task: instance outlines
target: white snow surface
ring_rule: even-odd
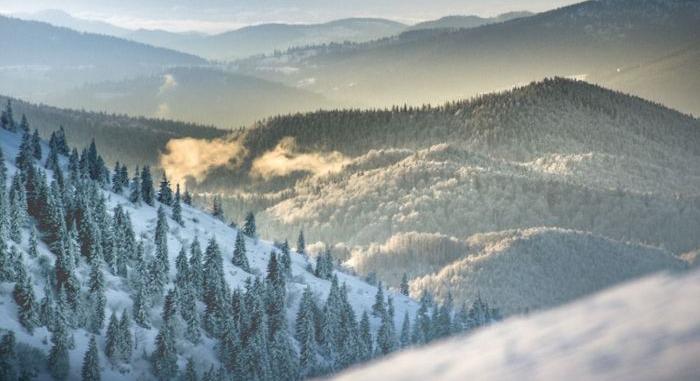
[[[225,279],[232,290],[238,287],[244,288],[244,281],[252,275],[231,264],[237,230],[201,210],[182,204],[182,215],[186,225],[182,227],[170,218],[168,222],[170,229],[168,236],[171,282],[175,275],[175,260],[182,246],[186,245],[189,257],[189,244],[198,236],[203,251],[211,237],[215,238],[222,251]],[[132,332],[137,346],[130,364],[119,369],[113,368],[105,358],[104,353],[106,323],[101,336],[97,337],[101,366],[102,380],[149,380],[154,378],[150,371],[150,363],[141,354],[152,352],[159,325],[161,305],[157,305],[151,312],[152,329],[143,329],[132,323]],[[292,328],[301,294],[307,285],[311,287],[320,304],[324,303],[330,288],[330,281],[323,280],[306,271],[307,257],[292,251],[292,277],[287,282],[287,306],[288,327]],[[18,343],[25,343],[48,352],[50,348],[50,335],[45,327],[37,328],[31,336],[20,324],[17,317],[17,307],[12,298],[13,283],[0,282],[0,334],[5,330],[14,331]],[[154,208],[144,204],[136,206],[123,196],[105,190],[109,214],[119,204],[130,214],[136,239],[144,238],[147,252],[153,249],[153,236],[156,224],[158,202]],[[188,356],[193,358],[200,374],[212,364],[219,366],[214,348],[215,342],[204,335],[201,344],[194,345],[185,340],[177,340],[179,370],[184,370]],[[378,288],[354,276],[336,271],[341,286],[345,282],[348,292],[348,299],[359,317],[365,310],[370,311]],[[113,310],[119,316],[125,307],[131,314],[132,302],[128,282],[105,271],[106,317],[110,316]],[[43,258],[52,265],[55,257],[44,243],[40,243],[38,258],[32,259],[25,253],[28,247],[29,231],[24,231],[22,245],[7,242],[22,252],[29,275],[32,279],[37,302],[43,297],[44,277],[39,263]],[[270,254],[273,250],[278,251],[269,240],[246,238],[247,255],[252,271],[264,277]],[[83,359],[91,334],[83,329],[74,330],[75,348],[70,351],[70,379],[75,380],[79,379]],[[14,162],[21,139],[19,135],[0,129],[0,144],[8,171],[8,187],[16,170]],[[415,301],[398,293],[385,290],[385,294],[393,298],[395,309],[395,326],[399,329],[406,311],[413,317],[417,309]],[[85,289],[89,274],[89,266],[83,260],[76,270],[78,278]],[[380,324],[379,318],[370,317],[372,329],[376,332]],[[43,141],[42,151],[45,161],[49,148]],[[39,379],[51,379],[47,372],[40,375]],[[46,171],[50,179],[52,172]]]
[[[650,380],[700,380],[700,269],[681,275],[657,274],[606,291],[559,308],[527,317],[513,318],[500,324],[485,328],[471,335],[448,340],[423,348],[400,353],[365,367],[351,370],[336,377],[338,381],[361,380],[441,380],[446,381],[481,380],[577,380],[645,381]]]

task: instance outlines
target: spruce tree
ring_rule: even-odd
[[[183,381],[198,381],[198,376],[194,366],[194,362],[192,358],[193,357],[189,357],[187,362],[184,374],[183,375]]]
[[[133,179],[130,184],[129,191],[129,201],[133,203],[138,205],[142,201],[141,178],[139,175],[139,171],[137,166]]]
[[[25,187],[22,178],[21,173],[16,173],[13,178],[9,191],[9,225],[10,229],[9,234],[11,239],[16,242],[21,242],[21,229],[26,223],[28,212],[27,197],[26,199]]]
[[[359,328],[360,336],[360,346],[359,359],[361,362],[368,361],[372,356],[374,352],[373,345],[373,339],[371,334],[369,316],[366,310],[362,315]]]
[[[16,122],[14,118],[13,111],[10,100],[8,99],[5,109],[0,116],[0,125],[5,129],[11,132],[17,132],[16,126]]]
[[[171,207],[173,200],[173,193],[171,188],[170,183],[165,173],[163,173],[162,179],[159,186],[159,191],[157,197],[158,202]]]
[[[303,292],[297,313],[295,323],[295,338],[299,344],[300,350],[299,358],[301,373],[302,376],[309,376],[313,374],[316,368],[316,339],[313,293],[308,285]]]
[[[38,244],[37,233],[36,229],[33,224],[30,230],[28,253],[28,255],[32,258],[37,258],[38,256]]]
[[[406,273],[404,273],[401,280],[400,287],[400,291],[402,295],[409,296],[410,291],[409,287],[408,278]]]
[[[184,227],[184,223],[182,215],[181,197],[180,192],[180,187],[177,183],[174,199],[172,203],[172,219],[180,225]]]
[[[159,380],[173,380],[177,375],[178,370],[177,361],[177,355],[175,347],[175,342],[174,331],[169,321],[164,321],[155,340],[155,348],[151,356],[151,363],[153,372]]]
[[[297,245],[296,249],[297,253],[301,254],[302,255],[306,255],[305,240],[303,232],[303,230],[302,229],[299,233],[297,241]]]
[[[131,320],[128,313],[126,309],[123,310],[119,325],[119,352],[123,361],[129,362],[132,355],[133,345],[133,339],[131,331]]]
[[[239,230],[237,233],[232,260],[233,265],[238,267],[247,272],[251,271],[248,261],[246,253],[246,247],[244,235]]]
[[[322,279],[330,279],[333,275],[333,260],[330,248],[326,247],[324,253],[317,258],[316,264],[315,275]]]
[[[406,348],[411,345],[411,337],[410,318],[407,310],[404,317],[401,330],[400,337],[399,341],[401,348]]]
[[[26,276],[26,271],[17,271],[22,275],[18,275],[16,281],[13,291],[13,298],[18,308],[18,319],[22,326],[32,335],[33,330],[37,323],[37,319],[34,293],[30,278]]]
[[[145,166],[142,168],[140,181],[141,183],[141,198],[147,205],[154,206],[155,196],[155,192],[153,186],[153,182],[149,166]]]
[[[279,329],[273,336],[270,345],[270,350],[271,380],[283,380],[294,381],[299,379],[299,364],[296,353],[289,339],[286,329]]]
[[[42,156],[41,140],[37,129],[35,129],[32,136],[31,140],[32,152],[32,156],[37,160],[41,160]]]
[[[54,379],[61,381],[67,379],[70,370],[69,347],[67,327],[58,321],[51,337],[52,346],[49,353],[48,364],[49,372]]]
[[[119,322],[114,311],[113,311],[110,317],[109,322],[107,328],[105,342],[105,356],[112,361],[117,361],[121,359],[120,336],[121,333],[120,330]]]
[[[385,315],[386,311],[382,282],[380,281],[377,287],[377,291],[375,295],[375,301],[372,307],[372,315],[376,317],[381,318]]]
[[[291,276],[291,257],[289,245],[286,239],[281,246],[280,262],[284,272],[286,276]]]
[[[0,380],[17,380],[17,361],[15,347],[16,343],[15,334],[13,331],[8,331],[2,338],[0,341]]]
[[[135,295],[133,299],[133,303],[132,314],[136,323],[143,328],[149,329],[150,327],[147,310],[147,302],[146,297],[144,290],[144,286],[139,285]]]
[[[94,334],[89,343],[88,349],[85,354],[81,373],[83,381],[101,381],[101,376],[99,366],[99,357],[97,345]]]
[[[121,172],[121,167],[119,161],[117,161],[114,168],[113,172],[112,183],[112,190],[114,193],[121,194],[123,190],[123,185],[124,185],[122,180],[120,170]]]
[[[243,233],[249,237],[256,237],[257,230],[256,227],[255,217],[253,213],[252,212],[248,212],[245,218],[243,229],[242,228]]]
[[[91,266],[91,269],[89,281],[89,297],[90,301],[89,328],[90,331],[95,334],[99,334],[103,327],[105,316],[105,312],[106,298],[104,292],[104,276],[98,260],[94,261]]]
[[[199,242],[198,237],[195,236],[194,240],[190,246],[190,254],[189,265],[190,281],[193,288],[197,296],[201,298],[203,291],[203,284],[204,280],[203,269],[203,264],[201,246]]]
[[[207,333],[212,337],[216,338],[220,336],[221,319],[224,314],[225,292],[225,286],[223,274],[223,259],[218,244],[214,238],[211,238],[205,252],[205,259],[203,271],[204,286],[203,289],[203,300],[205,305],[204,328]]]

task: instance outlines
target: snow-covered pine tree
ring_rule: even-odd
[[[31,140],[32,154],[32,156],[37,160],[41,160],[42,156],[41,140],[37,129],[34,130]]]
[[[190,247],[190,252],[189,267],[190,281],[196,295],[201,298],[203,294],[203,284],[204,280],[203,273],[203,264],[201,246],[198,238],[196,235]]]
[[[223,274],[223,259],[218,244],[214,238],[211,238],[205,252],[205,259],[203,269],[203,277],[204,281],[203,290],[203,296],[205,307],[205,314],[203,324],[205,330],[210,337],[216,338],[220,337],[221,331],[221,318],[225,315],[224,308],[226,289]]]
[[[273,338],[277,331],[286,327],[285,309],[285,305],[286,287],[283,273],[275,252],[270,253],[270,259],[267,266],[266,287],[266,310],[268,318],[268,330],[269,338]]]
[[[232,260],[233,265],[238,267],[247,272],[251,272],[246,252],[246,247],[244,235],[241,231],[238,231],[235,242],[233,255]]]
[[[171,188],[170,183],[164,171],[161,181],[159,185],[159,189],[157,197],[157,201],[165,205],[171,206],[173,199],[173,192]]]
[[[285,275],[289,277],[291,274],[291,256],[290,251],[289,244],[286,239],[282,244],[280,248],[281,253],[280,256],[280,262]]]
[[[132,314],[136,323],[143,328],[150,329],[150,325],[147,310],[147,302],[146,297],[144,290],[144,286],[140,285],[137,288],[136,293],[133,297],[133,303]]]
[[[30,258],[37,258],[38,256],[38,241],[37,234],[38,234],[34,225],[32,225],[30,231],[29,244],[27,252]]]
[[[432,340],[431,333],[431,324],[432,324],[429,312],[431,305],[431,298],[427,291],[424,291],[421,296],[419,308],[416,314],[416,318],[414,320],[412,339],[413,344],[418,345],[426,344]]]
[[[384,297],[383,286],[380,280],[377,287],[377,291],[375,295],[375,301],[372,307],[372,315],[379,318],[383,318],[386,312],[385,300]]]
[[[197,373],[195,369],[194,360],[190,356],[187,361],[187,362],[183,376],[183,381],[198,381],[198,377]]]
[[[178,372],[177,359],[177,355],[175,345],[175,333],[170,321],[166,320],[163,323],[155,339],[154,351],[151,355],[151,362],[153,373],[157,376],[159,380],[171,380],[176,378]]]
[[[411,335],[410,318],[407,310],[404,317],[400,334],[399,342],[401,349],[406,348],[411,345]]]
[[[371,333],[369,317],[367,311],[364,311],[361,318],[359,328],[359,335],[360,347],[358,359],[361,363],[369,360],[372,358],[374,351],[372,334]]]
[[[129,187],[129,201],[134,204],[139,205],[142,200],[141,179],[139,172],[139,168],[137,167]]]
[[[96,341],[94,334],[90,340],[87,351],[84,356],[81,374],[83,381],[101,381],[101,375],[99,365],[99,358],[98,349]]]
[[[317,258],[316,264],[315,275],[322,279],[330,279],[333,275],[333,258],[329,247],[326,247],[324,253]]]
[[[13,177],[8,196],[9,202],[9,236],[13,241],[18,242],[21,240],[21,228],[25,225],[28,213],[28,209],[25,188],[21,173],[17,172]]]
[[[271,380],[290,381],[295,381],[299,379],[299,362],[295,351],[289,339],[289,334],[284,326],[276,331],[272,338],[270,345],[270,350]]]
[[[0,116],[0,126],[5,129],[11,132],[17,132],[17,127],[16,122],[14,118],[13,111],[10,100],[8,99],[5,109],[2,112]]]
[[[105,343],[105,356],[112,361],[118,361],[121,359],[120,336],[120,329],[119,322],[117,318],[116,313],[112,311],[107,328],[106,332]]]
[[[119,323],[119,351],[122,360],[128,363],[132,355],[133,347],[133,339],[131,331],[131,320],[128,313],[126,309],[124,309],[121,317]]]
[[[161,281],[164,284],[168,282],[170,267],[167,236],[169,229],[167,218],[164,208],[160,206],[157,213],[157,222],[154,235],[155,253],[155,259],[159,262],[161,271],[160,276],[162,276]]]
[[[180,187],[178,183],[176,186],[176,190],[172,204],[172,219],[180,225],[184,227],[184,223],[182,215],[182,209],[181,200]]]
[[[212,216],[222,221],[226,220],[225,219],[225,215],[222,204],[221,196],[218,195],[213,197],[212,202]]]
[[[122,179],[120,175],[121,167],[119,161],[117,161],[114,168],[113,172],[112,183],[112,191],[115,193],[120,194],[122,193],[124,189],[124,185]]]
[[[256,237],[257,231],[256,225],[255,218],[254,214],[252,212],[248,212],[246,215],[244,225],[242,231],[245,235],[252,238]]]
[[[69,349],[68,328],[58,319],[52,334],[51,339],[52,346],[49,353],[48,364],[49,372],[54,379],[60,381],[67,379],[70,370]]]
[[[16,343],[15,334],[13,331],[9,331],[3,335],[0,341],[0,380],[17,380],[17,363],[15,347]]]
[[[155,192],[153,186],[153,182],[152,177],[150,171],[150,167],[146,165],[142,168],[140,181],[141,185],[141,200],[145,202],[147,205],[154,206],[155,196]]]
[[[100,265],[100,261],[92,261],[88,287],[89,294],[88,295],[89,300],[88,327],[91,332],[95,334],[100,334],[104,324],[106,299],[104,289],[104,275]]]
[[[30,277],[28,277],[20,254],[16,261],[18,267],[15,271],[15,285],[13,291],[13,297],[18,309],[18,318],[23,327],[31,334],[37,323],[36,305],[34,292]]]
[[[297,313],[295,323],[295,337],[299,345],[299,352],[300,373],[302,377],[310,376],[314,374],[317,366],[316,355],[316,336],[314,311],[315,309],[312,290],[307,285],[303,293]]]
[[[302,255],[306,255],[305,240],[303,230],[300,230],[297,241],[297,245],[296,249],[297,253],[301,254]]]
[[[407,274],[403,273],[400,285],[400,291],[402,295],[409,296],[410,291]]]

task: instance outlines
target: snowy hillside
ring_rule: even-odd
[[[128,260],[124,270],[130,276],[123,276],[118,269],[115,273],[105,260],[104,264],[77,254],[73,275],[77,281],[79,289],[77,298],[92,298],[93,267],[97,266],[103,277],[104,315],[103,327],[95,332],[100,355],[99,368],[104,379],[153,379],[149,355],[156,349],[157,336],[165,325],[160,311],[165,308],[161,297],[155,297],[152,306],[146,307],[147,328],[133,323],[128,327],[133,336],[133,354],[123,361],[114,362],[106,360],[104,349],[108,344],[106,329],[110,315],[122,316],[122,310],[135,317],[134,295],[141,292],[134,289],[133,277],[141,270],[135,267],[152,257],[151,253],[155,251],[157,256],[163,246],[154,236],[160,225],[158,215],[159,201],[152,206],[143,203],[135,204],[128,199],[128,190],[119,195],[104,188],[99,191],[104,197],[108,219],[114,228],[102,231],[117,234],[117,217],[113,214],[118,206],[131,219],[134,238],[144,244],[143,257],[135,262]],[[58,309],[63,297],[63,288],[55,295],[49,282],[53,282],[54,262],[59,266],[57,256],[45,242],[38,242],[36,255],[32,253],[31,226],[39,225],[34,218],[26,220],[22,229],[20,243],[12,242],[0,228],[1,263],[13,262],[15,276],[0,277],[0,337],[8,331],[14,332],[17,342],[36,348],[44,355],[35,356],[38,375],[43,379],[50,377],[43,363],[52,347],[52,341],[57,334],[48,330],[34,317],[31,322],[34,327],[32,332],[22,323],[23,316],[13,298],[13,280],[26,279],[34,293],[34,312],[39,313],[45,302]],[[207,247],[204,265],[206,268],[212,240],[217,241],[222,257],[224,282],[231,291],[256,287],[258,283],[246,284],[256,276],[269,277],[271,252],[282,262],[282,250],[270,242],[250,237],[244,239],[250,270],[246,271],[231,264],[238,231],[206,213],[182,204],[182,227],[169,216],[166,248],[169,271],[163,291],[177,287],[181,265],[176,259],[181,250],[191,259],[190,247],[196,239],[203,249]],[[317,304],[322,307],[329,294],[331,280],[321,279],[308,271],[307,266],[314,266],[306,256],[291,252],[291,273],[285,278],[286,292],[283,310],[289,332],[294,334],[296,313],[305,288],[309,287]],[[188,359],[193,359],[194,369],[201,374],[211,368],[220,369],[221,342],[202,331],[201,340],[193,342],[183,339],[178,332],[175,347],[177,368],[184,373]],[[357,319],[366,311],[372,311],[377,288],[344,273],[336,272],[340,292],[347,291],[347,299]],[[91,335],[79,317],[72,317],[76,320],[69,332],[76,345],[69,350],[70,366],[68,379],[80,379],[81,368]],[[0,144],[8,171],[6,181],[9,189],[18,170],[14,163],[20,149],[22,133],[12,133],[0,129]],[[394,326],[399,327],[405,314],[414,315],[418,305],[405,296],[389,293],[393,301]],[[60,157],[59,163],[65,174],[67,185],[71,164],[66,157]],[[52,148],[41,142],[43,157],[37,165],[43,167]],[[371,332],[376,332],[382,323],[378,317],[370,317]],[[207,319],[200,302],[196,302],[195,309],[202,315],[201,320]],[[13,217],[11,208],[0,209],[7,212],[0,221]],[[44,230],[38,236],[48,240],[49,233]],[[322,352],[317,353],[318,363],[324,364]],[[54,172],[47,170],[47,178],[56,179]],[[300,346],[289,335],[296,352]],[[172,208],[165,207],[166,215],[171,216]],[[291,373],[284,377],[295,379],[297,374]],[[184,322],[179,320],[176,324],[181,330]],[[81,239],[84,229],[90,228],[83,226],[80,230]],[[119,269],[120,258],[114,258]],[[53,298],[59,298],[55,303],[48,303]],[[116,254],[120,248],[111,248]],[[67,194],[67,201],[74,195]],[[150,264],[159,260],[155,257]]]
[[[614,241],[587,233],[551,228],[536,228],[524,230],[489,234],[474,237],[472,242],[479,250],[464,258],[453,262],[436,272],[413,280],[411,284],[414,294],[426,289],[440,298],[445,297],[450,290],[458,300],[474,300],[479,295],[492,304],[498,306],[504,315],[527,312],[559,305],[614,285],[620,282],[663,270],[676,271],[686,269],[686,263],[675,257],[671,253],[656,248]]]
[[[444,381],[459,380],[557,380],[563,379],[633,381],[658,380],[700,380],[700,368],[697,361],[700,356],[700,270],[679,277],[668,275],[656,275],[618,287],[554,310],[523,318],[515,318],[472,335],[439,343],[429,347],[402,353],[364,368],[353,370],[339,376],[335,380],[422,380],[439,379]]]

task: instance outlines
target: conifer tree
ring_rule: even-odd
[[[203,283],[204,279],[202,266],[203,266],[201,246],[197,237],[195,237],[190,247],[189,271],[191,284],[197,296],[200,297],[202,296],[203,288]]]
[[[432,324],[429,312],[431,304],[431,299],[428,293],[424,291],[421,297],[419,306],[414,323],[412,337],[413,344],[419,345],[426,344],[432,340],[431,333],[431,324]]]
[[[192,358],[190,357],[187,362],[185,370],[183,377],[183,381],[198,381],[198,376],[194,366],[194,362]]]
[[[121,335],[119,322],[114,311],[112,311],[107,328],[105,342],[105,355],[112,361],[117,361],[121,359],[120,336]]]
[[[408,311],[406,311],[404,317],[401,330],[400,337],[399,341],[401,348],[405,348],[411,345],[411,335],[410,320],[409,316]]]
[[[101,381],[101,376],[99,366],[99,357],[97,345],[94,334],[89,343],[88,349],[85,354],[81,373],[83,381]]]
[[[151,356],[151,361],[153,372],[158,378],[160,380],[173,380],[177,375],[178,370],[177,361],[177,355],[175,347],[175,342],[174,331],[170,321],[164,321],[155,340],[155,348]]]
[[[4,240],[9,238],[8,232],[9,230],[9,201],[7,197],[6,189],[7,177],[7,169],[6,165],[4,161],[4,157],[1,147],[0,149],[0,240],[4,241]]]
[[[203,277],[204,281],[203,290],[203,299],[205,305],[204,328],[207,333],[212,337],[219,337],[220,333],[221,318],[224,314],[223,308],[225,301],[225,285],[223,275],[223,259],[218,244],[214,238],[211,238],[205,252],[205,260],[203,270]]]
[[[219,342],[219,358],[224,367],[230,372],[236,373],[237,371],[241,345],[240,338],[240,331],[238,326],[232,316],[228,316],[223,320],[222,332],[222,336]]]
[[[100,266],[99,261],[94,261],[91,266],[91,269],[89,283],[89,296],[90,302],[89,327],[90,331],[98,335],[102,329],[105,316],[105,312],[106,298],[104,292],[104,276]]]
[[[129,193],[129,201],[133,203],[139,205],[142,200],[141,178],[139,175],[139,170],[137,166],[133,179],[130,184]]]
[[[16,242],[21,242],[21,228],[25,225],[28,212],[27,200],[24,185],[21,177],[21,173],[16,173],[13,177],[9,192],[9,226],[10,228],[9,235],[12,240]]]
[[[285,328],[285,295],[286,293],[284,277],[278,261],[276,253],[272,251],[268,264],[266,281],[267,285],[266,311],[268,316],[268,322],[269,326],[268,331],[270,338],[274,337],[277,331]]]
[[[31,258],[37,258],[38,256],[38,244],[37,233],[36,229],[33,224],[30,230],[30,231],[28,254]]]
[[[151,327],[148,321],[147,304],[146,297],[143,286],[139,286],[133,299],[133,305],[132,314],[136,323],[140,326],[147,329]]]
[[[131,320],[128,313],[126,309],[125,309],[122,314],[119,324],[119,330],[120,334],[118,344],[119,342],[119,352],[123,361],[129,362],[132,355],[133,342],[133,338],[131,332]]]
[[[141,185],[141,198],[147,205],[154,206],[155,194],[153,186],[153,182],[149,166],[144,166],[142,169],[140,181]]]
[[[182,200],[186,205],[191,206],[192,206],[192,196],[190,192],[186,189],[183,196],[183,200]]]
[[[8,99],[5,109],[0,115],[0,125],[5,129],[11,132],[16,132],[17,130],[16,126],[16,122],[14,118],[13,111],[10,100]]]
[[[169,228],[166,214],[164,209],[162,206],[158,208],[157,218],[157,222],[154,236],[155,242],[155,260],[159,262],[160,272],[159,276],[161,276],[160,280],[163,284],[167,283],[170,270],[167,236]]]
[[[291,276],[291,258],[289,245],[286,239],[281,246],[280,262],[283,270],[286,276]]]
[[[37,129],[35,129],[33,133],[31,141],[32,151],[32,156],[37,160],[41,160],[42,156],[41,140]]]
[[[406,273],[404,273],[401,280],[400,287],[400,291],[402,295],[409,296],[410,291],[409,287],[408,278]]]
[[[333,275],[333,260],[330,248],[326,247],[324,254],[320,255],[317,259],[315,273],[316,276],[322,279],[330,279]]]
[[[385,302],[384,298],[383,287],[381,280],[377,287],[377,292],[375,295],[375,301],[372,307],[372,315],[379,318],[382,318],[386,312]]]
[[[17,380],[17,363],[15,347],[16,343],[15,334],[13,331],[9,331],[3,335],[0,341],[0,380]]]
[[[67,379],[70,370],[69,347],[67,327],[58,320],[51,337],[52,346],[49,353],[48,364],[49,372],[54,379],[61,381]]]
[[[19,126],[21,131],[26,134],[29,134],[30,130],[28,121],[25,114],[22,114],[20,124]]]
[[[296,353],[289,339],[286,329],[279,329],[274,333],[270,346],[271,380],[283,380],[294,381],[299,379],[299,364]]]
[[[248,261],[246,253],[246,247],[244,235],[239,231],[238,231],[235,242],[234,250],[232,260],[233,265],[238,267],[247,272],[251,271]]]
[[[112,183],[112,191],[115,193],[120,194],[122,193],[124,184],[123,185],[123,180],[121,177],[121,167],[119,161],[117,161],[114,168],[113,172]]]
[[[249,237],[255,237],[257,229],[256,228],[255,216],[252,212],[248,212],[245,218],[243,229],[242,228],[243,233]]]
[[[312,375],[316,368],[316,339],[313,295],[310,287],[307,286],[302,295],[295,322],[295,337],[300,347],[300,352],[299,357],[301,373],[302,376],[308,376]]]
[[[157,200],[161,203],[165,205],[171,206],[173,199],[173,193],[171,188],[170,183],[165,173],[164,172],[159,186],[159,191],[157,196]]]
[[[212,216],[222,221],[226,220],[225,219],[225,216],[223,208],[222,203],[221,197],[217,195],[213,197],[212,204]]]
[[[297,245],[296,249],[297,253],[301,254],[302,255],[306,255],[305,240],[303,232],[303,230],[301,230],[298,237],[297,241]]]
[[[182,209],[181,202],[180,187],[177,183],[175,195],[172,204],[172,219],[180,225],[184,227],[184,222],[182,216]]]
[[[374,352],[373,345],[373,339],[371,334],[369,316],[366,310],[362,315],[359,328],[360,340],[360,345],[359,360],[363,362],[370,360]]]
[[[27,277],[21,258],[17,261],[21,265],[18,272],[16,270],[16,282],[13,291],[13,297],[18,309],[18,315],[19,321],[26,330],[31,334],[37,323],[37,319],[34,293],[31,281],[31,278]]]

